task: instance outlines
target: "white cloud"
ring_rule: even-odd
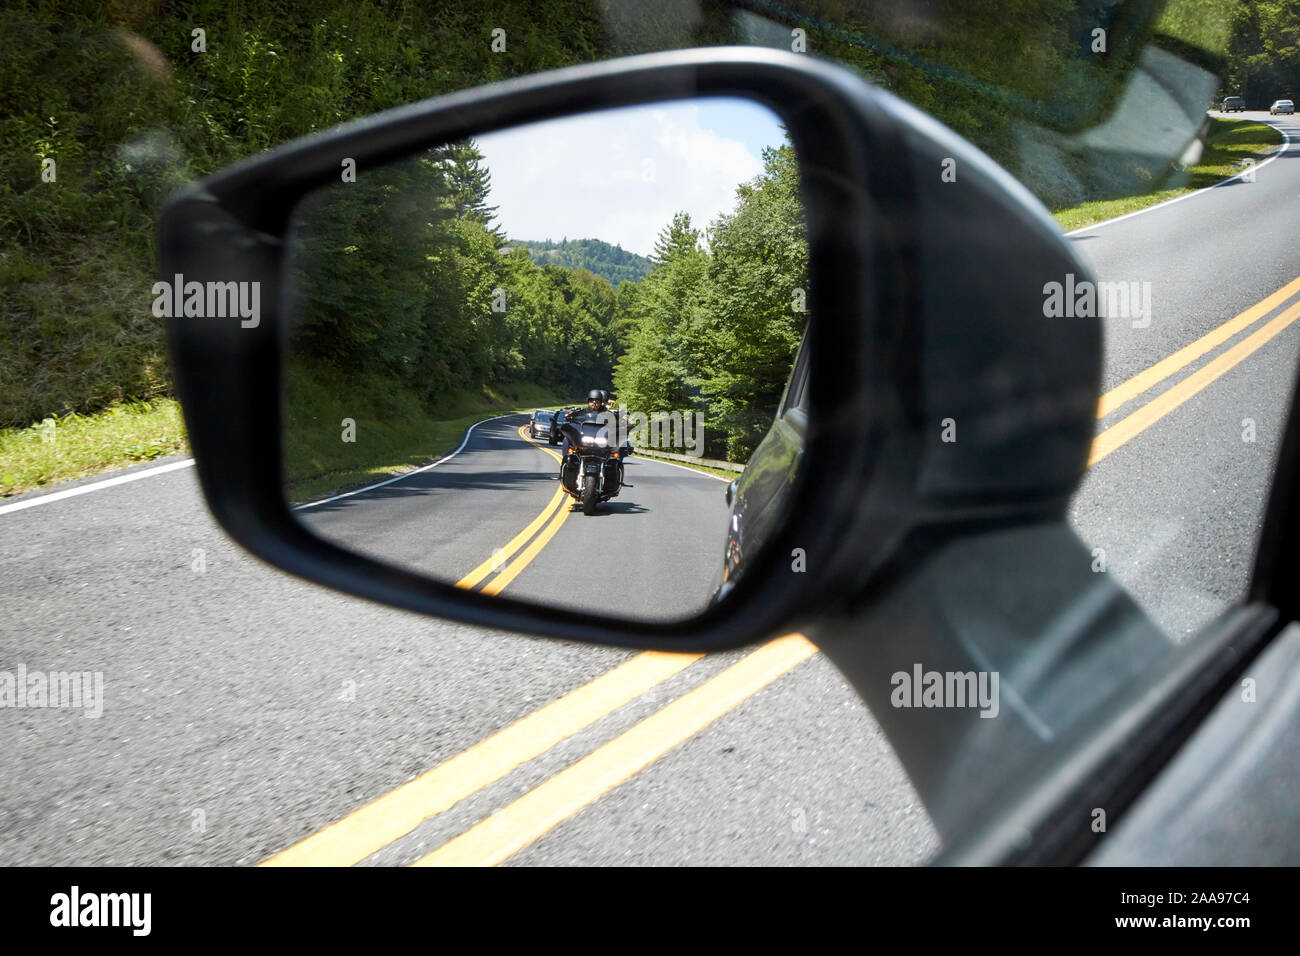
[[[758,146],[736,137],[738,127],[766,146],[781,142],[781,132],[773,113],[746,101],[713,101],[706,112],[690,101],[587,114],[487,135],[477,139],[493,181],[489,204],[499,206],[497,215],[508,236],[519,239],[597,238],[647,256],[652,251],[655,239],[677,211],[686,210],[698,229],[735,206],[735,187],[763,172]],[[728,120],[729,135],[714,130],[720,116]],[[721,105],[730,115],[718,113]]]

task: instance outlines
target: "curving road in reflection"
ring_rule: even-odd
[[[584,516],[577,501],[562,493],[557,479],[559,450],[527,438],[527,415],[510,415],[475,425],[460,451],[429,469],[391,483],[301,508],[297,516],[315,533],[343,547],[431,577],[494,594],[509,589],[509,596],[632,618],[667,620],[690,617],[704,608],[716,584],[721,564],[729,511],[724,498],[726,479],[677,465],[634,455],[626,464],[626,486],[617,497],[601,504],[596,515]]]

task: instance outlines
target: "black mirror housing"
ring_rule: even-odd
[[[161,273],[166,281],[259,283],[261,312],[256,322],[176,315],[166,321],[173,368],[205,495],[217,520],[237,541],[264,560],[306,579],[381,603],[483,626],[618,646],[705,651],[734,647],[800,626],[947,535],[1060,515],[1086,464],[1101,367],[1099,319],[1048,319],[1043,313],[1044,286],[1088,274],[1039,203],[988,159],[937,123],[844,70],[802,55],[752,48],[703,48],[610,61],[517,79],[392,110],[254,157],[193,186],[167,204],[160,225]],[[282,491],[280,416],[284,235],[293,208],[305,194],[337,179],[341,159],[350,156],[361,170],[443,142],[573,113],[701,96],[740,96],[775,110],[787,126],[799,160],[809,239],[809,319],[819,327],[810,356],[807,445],[786,521],[742,578],[702,615],[680,623],[634,622],[473,593],[353,554],[314,536],[293,518]],[[808,555],[806,570],[790,565],[795,548]],[[948,418],[956,425],[956,441],[943,437]]]

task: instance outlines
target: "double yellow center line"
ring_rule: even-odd
[[[702,655],[649,652],[639,655],[524,718],[264,862],[273,866],[351,866],[409,833],[424,820],[437,815],[494,782],[696,662]]]
[[[816,653],[816,647],[800,635],[794,634],[769,642],[698,687],[669,704],[507,806],[412,864],[418,866],[481,866],[501,863],[589,804],[632,777]],[[697,655],[661,655],[693,662]]]
[[[264,865],[352,865],[413,831],[421,822],[444,811],[688,668],[703,655],[644,652],[266,861]],[[417,861],[417,865],[492,865],[504,861],[595,800],[627,780],[817,652],[803,636],[794,633],[765,644],[698,687],[643,720],[507,806]],[[1199,369],[1095,436],[1088,465],[1101,460],[1215,381],[1300,318],[1298,302]],[[1097,416],[1100,420],[1171,377],[1255,323],[1300,292],[1300,278],[1100,397]],[[560,493],[508,546],[462,579],[459,586],[474,587],[499,567],[498,577],[489,584],[498,593],[553,535],[569,511],[563,508],[543,533],[512,564],[504,565],[546,523],[564,492]]]
[[[456,587],[473,589],[494,572],[497,576],[481,589],[481,593],[492,595],[498,594],[527,566],[555,535],[567,519],[570,509],[561,506],[567,497],[562,488],[557,488],[556,493],[534,520],[509,542],[457,582]],[[525,434],[526,426],[520,426],[519,436],[559,462],[560,454],[533,441]],[[532,541],[518,558],[507,564],[510,558],[531,539],[550,518],[550,522],[536,539]]]
[[[1247,337],[1146,404],[1097,435],[1092,446],[1088,466],[1093,465],[1170,413],[1248,357],[1300,318],[1300,303],[1296,303]],[[1284,287],[1195,341],[1106,393],[1100,399],[1097,415],[1099,419],[1169,378],[1268,314],[1300,291],[1300,277]]]

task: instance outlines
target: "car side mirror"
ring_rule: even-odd
[[[1100,379],[1101,333],[1097,317],[1052,318],[1044,304],[1050,286],[1089,278],[1046,211],[1016,181],[951,131],[847,71],[808,56],[754,48],[701,48],[604,62],[511,80],[391,110],[259,155],[194,185],[168,203],[160,222],[160,284],[175,377],[205,497],[222,528],[257,556],[305,579],[381,603],[487,627],[618,646],[709,651],[759,640],[845,602],[950,535],[1060,516],[1085,467]],[[475,362],[485,376],[516,373],[546,312],[511,313],[511,289],[491,284],[498,268],[530,270],[525,251],[496,249],[481,218],[488,203],[457,204],[455,186],[483,172],[467,150],[478,140],[592,121],[685,109],[705,117],[720,102],[770,111],[797,161],[797,191],[764,197],[762,177],[729,186],[743,199],[796,203],[798,227],[779,234],[799,272],[726,274],[716,262],[728,250],[760,265],[774,233],[725,208],[711,243],[680,246],[731,296],[781,288],[785,312],[775,326],[701,296],[690,321],[711,324],[714,346],[701,352],[668,340],[640,344],[664,369],[692,363],[677,401],[712,401],[707,413],[742,437],[693,462],[640,457],[638,495],[684,465],[707,477],[745,465],[725,494],[731,514],[678,515],[670,493],[650,509],[633,502],[561,540],[560,511],[543,512],[498,550],[461,556],[472,569],[430,568],[394,554],[417,539],[447,546],[459,488],[526,487],[556,492],[554,461],[517,467],[446,467],[444,457],[373,475],[362,491],[318,483],[310,500],[294,500],[298,468],[375,438],[410,398],[451,407],[458,363]],[[688,549],[716,568],[712,589],[668,551],[646,586],[657,602],[636,614],[602,593],[560,600],[542,578],[526,587],[546,549],[608,547],[616,517],[633,527],[706,534]],[[366,432],[328,400],[355,387],[318,370],[363,353],[425,394],[371,388]],[[690,171],[747,168],[740,152],[716,144],[756,139],[750,112],[738,107],[694,138],[678,138]],[[814,323],[806,379],[807,429],[767,428],[800,336]],[[486,452],[522,440],[508,418],[466,422],[460,448]],[[606,157],[609,171],[655,185],[655,168],[633,152],[623,158],[600,132],[587,150]],[[473,320],[448,331],[446,301],[427,290],[478,290]],[[580,272],[548,273],[538,272],[613,310],[618,296]],[[762,374],[717,368],[742,331],[747,357],[771,348]],[[666,295],[630,305],[639,334],[649,335]],[[603,459],[583,480],[611,482],[612,440]],[[494,516],[490,508],[461,516],[471,530]],[[438,350],[425,347],[432,329],[447,336]],[[674,254],[667,246],[648,258],[661,263]],[[329,411],[312,417],[312,395]]]

